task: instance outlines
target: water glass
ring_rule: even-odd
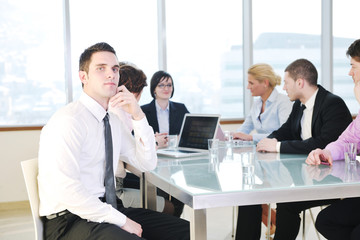
[[[218,149],[219,147],[219,139],[208,139],[208,148],[209,150],[214,149]]]
[[[210,156],[211,160],[216,159],[218,157],[219,143],[219,139],[208,139],[208,147],[210,154]]]
[[[253,176],[254,174],[255,165],[254,167],[255,156],[255,152],[251,151],[249,151],[241,154],[242,167],[243,175],[246,176]]]
[[[344,153],[345,163],[354,164],[356,164],[357,146],[357,143],[345,143],[344,148]]]
[[[359,180],[359,176],[357,171],[357,167],[356,163],[354,164],[345,164],[345,171],[344,182],[354,182]]]
[[[232,136],[230,131],[224,131],[224,133],[225,141],[230,142],[233,140],[233,136]]]
[[[171,149],[176,149],[177,143],[177,135],[167,135],[168,143],[168,148]]]

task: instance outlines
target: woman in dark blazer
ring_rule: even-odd
[[[141,106],[142,109],[145,114],[149,124],[153,128],[155,135],[157,144],[160,146],[167,146],[167,140],[165,136],[168,134],[173,135],[178,135],[180,132],[183,119],[185,114],[189,112],[184,104],[173,102],[169,100],[174,95],[174,83],[170,74],[164,71],[157,71],[152,77],[150,84],[150,88],[151,96],[155,99],[148,104]],[[183,210],[184,204],[172,196],[171,201],[174,206],[174,215],[180,217]],[[169,198],[168,194],[159,189],[158,190],[158,195]]]
[[[155,134],[160,133],[162,134],[177,135],[180,133],[182,122],[185,114],[189,112],[184,104],[170,101],[170,99],[174,93],[174,83],[172,78],[170,74],[164,71],[157,71],[152,77],[150,84],[150,89],[151,95],[154,99],[148,104],[141,106],[142,109],[146,116],[150,126],[152,126]]]

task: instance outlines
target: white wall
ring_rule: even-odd
[[[18,131],[0,132],[0,202],[8,202],[29,200],[28,199],[20,164],[21,161],[37,157],[38,153],[38,146],[40,135],[40,131]],[[240,125],[228,124],[230,125],[222,125],[223,130],[235,131]]]
[[[0,132],[0,203],[2,202],[23,201],[28,199],[21,169],[20,162],[32,158],[37,157],[38,153],[38,146],[40,134],[40,131],[11,131],[7,132]]]

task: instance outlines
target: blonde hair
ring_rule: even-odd
[[[268,79],[269,83],[269,85],[271,88],[275,88],[276,85],[280,85],[281,83],[281,77],[277,74],[276,74],[271,66],[267,64],[261,63],[257,64],[255,64],[251,66],[248,70],[248,74],[251,74],[254,78],[260,82],[262,82],[267,79]]]

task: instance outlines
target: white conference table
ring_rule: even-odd
[[[360,197],[360,166],[356,165],[350,168],[342,161],[337,161],[331,166],[322,165],[318,166],[310,166],[305,163],[306,155],[290,154],[262,153],[256,152],[255,157],[255,168],[253,177],[245,177],[242,173],[241,153],[247,149],[240,147],[231,150],[224,148],[220,151],[218,159],[212,160],[207,154],[201,157],[185,158],[179,159],[159,157],[157,169],[145,173],[145,203],[147,208],[155,209],[156,203],[156,188],[160,188],[190,207],[191,211],[190,224],[192,240],[206,239],[206,208],[246,205],[283,202],[353,197]]]

